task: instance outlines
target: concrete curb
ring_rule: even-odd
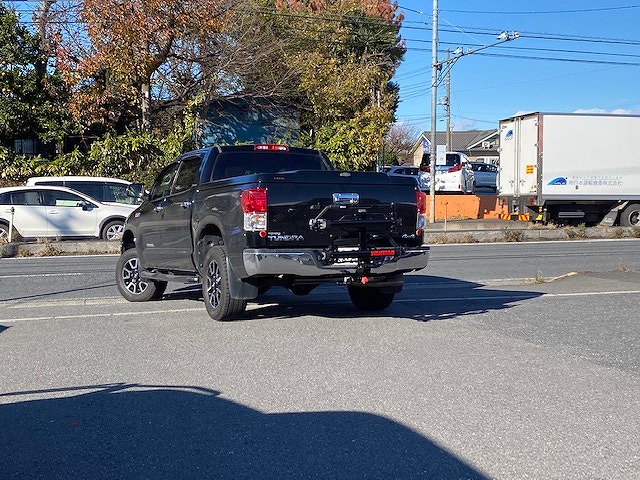
[[[562,227],[552,228],[542,227],[538,228],[534,225],[521,222],[506,222],[502,224],[490,223],[476,223],[457,222],[446,225],[442,224],[429,225],[425,233],[425,243],[439,244],[452,243],[482,243],[505,242],[547,241],[570,240],[608,239],[640,238],[640,227]]]
[[[0,244],[0,258],[15,257],[50,256],[71,255],[117,254],[120,250],[120,242],[112,241],[85,240],[87,241],[51,241],[28,243],[30,242],[17,242]]]

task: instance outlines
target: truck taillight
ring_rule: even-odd
[[[244,214],[244,231],[266,231],[267,225],[267,190],[264,188],[253,188],[249,189],[243,190],[241,194],[241,204]]]
[[[265,188],[255,188],[251,189],[242,190],[241,197],[241,205],[244,213],[266,213],[267,209],[267,192]]]
[[[417,210],[416,229],[416,235],[421,236],[426,225],[426,217],[427,197],[425,193],[419,190],[416,190],[416,206]]]
[[[258,144],[254,145],[254,150],[265,151],[289,151],[289,147],[287,145],[279,144]]]
[[[419,214],[426,214],[427,197],[425,193],[419,190],[416,190],[416,198],[417,210]]]

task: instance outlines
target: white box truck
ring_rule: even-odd
[[[594,224],[632,226],[640,225],[640,115],[543,113],[537,112],[512,117],[499,121],[500,149],[498,195],[504,207],[508,207],[510,216],[518,215],[532,220],[562,224]]]

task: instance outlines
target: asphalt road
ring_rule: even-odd
[[[219,324],[208,319],[196,288],[176,285],[162,301],[134,304],[119,299],[112,280],[116,256],[0,259],[0,478],[131,478],[336,479],[517,478],[634,479],[640,477],[640,378],[638,305],[640,300],[640,240],[613,241],[433,246],[429,268],[408,276],[405,288],[386,312],[369,316],[354,311],[342,286],[322,286],[306,297],[295,297],[276,287],[251,306],[241,321]]]

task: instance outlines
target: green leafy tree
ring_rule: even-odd
[[[4,4],[0,4],[0,144],[11,147],[14,139],[38,139],[44,143],[61,141],[73,128],[66,105],[67,92],[61,78],[58,74],[47,71],[41,72],[41,65],[46,64],[46,60],[40,50],[40,39],[19,23],[18,17],[15,11],[7,8]]]
[[[288,21],[279,25],[292,40],[284,55],[286,63],[295,67],[299,80],[295,91],[302,113],[303,140],[308,145],[325,150],[339,167],[347,169],[373,169],[383,144],[383,139],[393,120],[398,98],[397,87],[390,81],[403,56],[405,50],[398,33],[402,18],[396,15],[396,6],[385,0],[370,1],[360,0],[314,0],[309,1],[289,0],[288,2],[278,1],[275,5],[283,15],[288,13]]]

